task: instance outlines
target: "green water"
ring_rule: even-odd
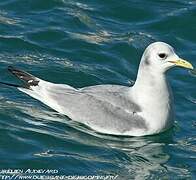
[[[163,41],[172,45],[179,56],[190,61],[196,67],[196,35],[196,1],[192,0],[137,0],[128,0],[124,1],[112,0],[30,0],[0,0],[0,81],[17,82],[7,71],[7,65],[14,65],[46,80],[58,83],[66,83],[75,87],[81,87],[99,84],[114,84],[131,85],[135,80],[138,66],[142,53],[148,44],[155,41]],[[35,100],[13,88],[9,88],[5,86],[0,86],[0,169],[54,169],[59,171],[55,175],[116,175],[119,180],[142,179],[196,179],[196,84],[196,75],[179,68],[170,71],[168,75],[174,92],[176,112],[176,121],[173,129],[159,135],[146,137],[121,137],[101,135],[57,113]]]

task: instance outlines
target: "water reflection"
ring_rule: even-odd
[[[83,162],[88,161],[90,164],[94,162],[99,163],[106,165],[111,164],[119,169],[119,177],[127,177],[144,178],[144,179],[150,176],[152,171],[162,173],[166,176],[167,168],[162,164],[166,164],[170,158],[170,154],[165,149],[169,144],[173,144],[173,129],[159,135],[143,137],[123,137],[107,135],[100,134],[86,127],[79,123],[68,120],[65,116],[62,116],[47,112],[48,113],[38,111],[37,114],[34,110],[32,116],[39,117],[43,119],[51,119],[45,124],[48,128],[48,135],[55,137],[57,139],[65,142],[64,150],[59,150],[59,147],[56,146],[52,148],[43,150],[43,151],[34,153],[34,156],[38,156],[42,158],[49,157],[58,157],[75,159],[79,160]],[[59,127],[55,130],[51,125],[55,126],[55,124],[51,121],[60,122],[67,125],[64,126],[65,132],[59,131]],[[25,111],[29,113],[33,111]]]

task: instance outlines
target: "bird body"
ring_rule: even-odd
[[[102,133],[120,135],[136,135],[140,133],[144,133],[148,128],[146,123],[144,119],[138,114],[141,110],[133,101],[130,95],[129,91],[129,87],[125,87],[116,85],[101,85],[78,89],[73,88],[66,85],[59,84],[55,84],[40,80],[39,82],[39,86],[31,87],[33,89],[19,88],[19,90],[39,100],[50,107],[58,112],[66,115],[73,120],[83,123],[95,130]]]
[[[24,82],[24,86],[20,87],[15,86],[21,91],[40,101],[60,113],[66,115],[73,120],[80,122],[101,133],[120,135],[138,136],[149,135],[159,133],[171,127],[174,120],[173,98],[171,90],[166,77],[166,71],[174,66],[179,66],[192,69],[192,65],[186,61],[179,58],[174,52],[173,48],[165,43],[161,42],[156,42],[147,47],[142,57],[139,68],[136,81],[133,87],[129,87],[117,85],[98,85],[77,89],[65,84],[57,84],[45,81],[23,71],[10,67],[9,71]]]

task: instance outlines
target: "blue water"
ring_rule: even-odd
[[[27,0],[0,0],[0,81],[16,82],[15,78],[8,73],[7,66],[11,64],[46,80],[58,83],[66,83],[75,87],[81,87],[99,84],[114,84],[131,85],[135,80],[138,66],[142,53],[148,44],[155,41],[164,41],[175,47],[177,54],[183,58],[188,60],[196,66],[196,35],[196,0],[148,0],[129,0],[125,1],[109,0],[102,1],[94,0]],[[119,180],[142,179],[196,179],[196,76],[183,69],[176,68],[171,70],[168,74],[175,98],[176,118],[174,128],[159,135],[144,137],[123,137],[102,135],[90,130],[82,125],[74,122],[52,110],[46,106],[13,88],[0,85],[0,169],[58,169],[58,175],[115,175]]]

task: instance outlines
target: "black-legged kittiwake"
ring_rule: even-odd
[[[138,136],[149,135],[159,133],[171,127],[174,120],[173,98],[171,90],[166,77],[167,70],[175,66],[179,66],[193,70],[193,66],[188,62],[178,57],[171,46],[162,42],[156,42],[149,45],[143,54],[135,83],[132,87],[117,85],[98,85],[77,89],[65,84],[57,84],[45,81],[25,72],[12,67],[7,68],[9,71],[24,82],[23,86],[7,83],[2,83],[8,85],[15,86],[21,91],[42,102],[58,112],[66,115],[73,120],[80,122],[99,132],[108,134]]]

